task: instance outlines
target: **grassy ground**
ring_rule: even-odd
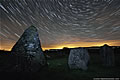
[[[48,67],[43,70],[42,71],[42,72],[34,74],[26,75],[23,76],[25,77],[17,76],[14,78],[17,80],[29,80],[27,79],[34,80],[87,80],[85,79],[89,80],[93,80],[93,78],[100,78],[111,77],[113,78],[118,77],[116,78],[120,77],[120,54],[117,54],[115,58],[116,62],[116,66],[114,67],[109,68],[105,67],[102,66],[100,60],[100,56],[98,55],[92,54],[90,58],[90,62],[88,66],[88,70],[87,71],[79,70],[71,70],[69,69],[67,64],[68,58],[68,56],[66,56],[62,58],[52,59],[48,60],[49,65],[48,66]],[[14,76],[16,75],[11,75]]]
[[[84,79],[88,79],[97,78],[98,76],[98,78],[102,77],[100,78],[105,77],[120,77],[120,63],[119,58],[120,60],[120,55],[117,54],[116,57],[116,66],[114,67],[108,67],[110,68],[106,67],[103,67],[101,64],[100,60],[100,56],[98,55],[94,55],[96,54],[92,55],[91,54],[91,59],[89,64],[88,69],[87,71],[79,70],[69,70],[67,63],[67,59],[68,59],[67,57],[61,58],[60,59],[48,60],[49,64],[49,71],[51,74],[55,74],[50,76],[53,77],[55,77],[59,79],[59,80],[63,79],[72,80]]]

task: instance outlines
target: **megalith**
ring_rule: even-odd
[[[68,60],[68,65],[70,69],[78,69],[87,70],[88,68],[88,63],[90,59],[90,57],[88,51],[84,48],[79,48],[75,49],[71,49],[70,52]]]
[[[106,44],[105,45],[101,47],[100,52],[102,63],[104,66],[110,66],[108,67],[113,66],[115,65],[114,60],[114,52],[112,48],[113,47],[111,47]]]
[[[41,45],[39,38],[38,32],[36,27],[32,26],[30,26],[30,27],[26,29],[20,38],[13,47],[11,51],[12,55],[14,62],[13,60],[13,65],[15,65],[14,68],[15,71],[20,72],[36,72],[40,70],[40,69],[46,65],[46,60],[42,50]]]

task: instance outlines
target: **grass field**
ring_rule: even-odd
[[[49,64],[49,77],[51,78],[55,78],[57,79],[58,77],[58,80],[64,79],[64,80],[68,79],[66,80],[74,80],[83,79],[87,79],[98,78],[96,77],[100,78],[107,77],[111,77],[115,78],[116,77],[120,77],[120,63],[119,58],[120,60],[120,55],[117,54],[116,57],[116,63],[117,63],[115,67],[108,67],[110,68],[102,66],[100,60],[100,56],[98,55],[91,55],[91,59],[89,64],[88,69],[87,71],[79,70],[71,70],[68,68],[67,61],[68,58],[66,57],[58,59],[50,60],[48,60]]]
[[[88,66],[88,70],[85,71],[81,70],[71,70],[69,69],[67,64],[68,58],[68,56],[66,56],[62,58],[58,58],[50,59],[48,60],[48,64],[49,64],[47,68],[43,69],[41,72],[33,74],[29,74],[28,72],[28,75],[22,75],[18,76],[16,73],[16,76],[11,74],[10,72],[11,77],[12,76],[17,80],[29,80],[27,79],[32,80],[93,80],[93,78],[117,78],[115,77],[119,78],[120,76],[120,54],[116,54],[115,57],[116,66],[114,67],[108,67],[110,68],[102,66],[100,60],[100,56],[96,54],[91,54],[90,57],[90,62]]]
[[[93,54],[95,55],[91,55],[91,59],[89,64],[88,69],[87,71],[79,70],[70,70],[68,67],[67,62],[68,56],[67,56],[63,58],[54,59],[48,60],[49,66],[48,64],[48,69],[43,70],[42,73],[36,75],[36,79],[42,79],[47,80],[45,79],[49,80],[47,79],[56,80],[93,80],[93,78],[117,78],[115,77],[119,78],[120,76],[120,63],[119,58],[120,60],[120,55],[117,54],[116,57],[116,66],[114,67],[108,67],[110,68],[102,66],[100,60],[100,56],[98,55]]]

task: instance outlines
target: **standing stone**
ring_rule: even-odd
[[[78,69],[87,70],[88,69],[87,64],[88,66],[88,62],[90,58],[88,52],[85,48],[79,48],[77,49],[71,49],[70,52],[69,56],[68,63],[70,69]]]
[[[12,51],[13,61],[14,59],[13,64],[14,66],[15,64],[14,69],[15,71],[20,72],[36,72],[40,70],[40,69],[46,65],[46,60],[42,50],[40,42],[39,37],[37,30],[34,26],[29,26],[31,27],[27,28],[23,34],[17,42],[13,47],[11,53]]]
[[[112,48],[106,44],[105,45],[101,47],[100,52],[102,60],[103,65],[106,66],[114,66],[114,52]]]

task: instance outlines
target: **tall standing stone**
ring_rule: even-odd
[[[15,66],[14,67],[15,71],[20,72],[35,72],[39,71],[42,67],[46,65],[46,60],[42,50],[40,42],[39,37],[37,30],[34,26],[29,26],[31,27],[27,28],[23,34],[17,42],[13,47],[11,51],[12,53],[13,58],[15,58],[13,62]]]
[[[106,44],[105,45],[101,47],[100,51],[101,59],[102,57],[102,62],[104,66],[114,66],[115,62],[114,64],[114,52],[112,48]]]
[[[69,56],[68,63],[70,69],[79,69],[86,70],[89,68],[87,66],[90,58],[88,52],[85,48],[79,48],[77,49],[71,49],[70,52]]]

